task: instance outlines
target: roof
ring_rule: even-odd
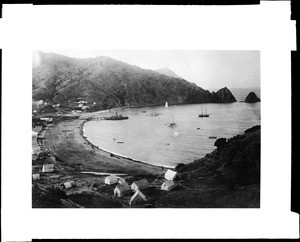
[[[128,185],[122,184],[121,185],[117,185],[115,189],[116,190],[117,189],[121,192],[123,192],[131,190],[130,186],[127,184]]]
[[[170,180],[167,180],[163,183],[166,184],[167,186],[171,186],[176,184],[174,182]]]
[[[54,164],[45,164],[44,163],[43,168],[47,168],[50,169],[54,168]]]
[[[177,172],[173,171],[169,169],[168,169],[166,173],[165,174],[165,178],[169,180],[170,180],[174,179],[177,175]]]
[[[132,197],[131,196],[130,202],[134,201],[136,198],[141,197],[145,202],[147,200],[145,195],[139,190],[138,189]]]
[[[149,182],[145,179],[141,179],[143,180],[136,181],[132,183],[139,187],[142,186],[148,186],[149,184]]]

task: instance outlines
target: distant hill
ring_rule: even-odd
[[[167,76],[176,78],[180,78],[178,75],[171,70],[167,68],[159,68],[161,69],[156,69],[155,71],[161,74],[163,74]]]
[[[97,102],[96,110],[125,106],[163,105],[167,100],[171,104],[203,103],[216,102],[220,103],[229,101],[226,95],[231,94],[229,90],[223,95],[217,95],[201,88],[196,85],[181,78],[170,77],[152,70],[148,70],[107,57],[102,57],[79,59],[72,58],[52,53],[48,53],[38,52],[39,64],[33,67],[33,81],[32,85],[33,93],[33,100],[41,100],[59,103],[63,106],[67,106],[69,101],[83,99],[91,103]]]

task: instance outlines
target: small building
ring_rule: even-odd
[[[73,181],[69,181],[62,183],[61,186],[62,189],[68,189],[76,186],[76,183]]]
[[[143,190],[149,188],[149,182],[145,179],[141,179],[143,180],[136,181],[132,183],[131,188],[135,193],[138,190]]]
[[[127,184],[128,186],[128,184],[124,178],[119,178],[118,181],[119,184]]]
[[[139,190],[137,190],[133,196],[131,198],[129,204],[132,205],[146,201],[147,201],[146,196]]]
[[[40,174],[38,173],[36,174],[32,174],[32,179],[35,180],[40,180]]]
[[[120,184],[115,187],[114,192],[114,196],[116,196],[120,197],[127,194],[131,193],[131,188],[127,183],[125,184]]]
[[[177,187],[176,183],[174,183],[174,182],[170,180],[166,180],[163,184],[162,183],[161,190],[170,191]]]
[[[54,164],[44,164],[42,168],[42,172],[53,172],[54,170]]]
[[[109,175],[111,176],[107,176],[105,179],[105,184],[111,185],[114,184],[118,183],[118,177],[114,175]]]
[[[37,146],[33,146],[32,149],[32,155],[38,155],[39,151],[40,153],[40,148]]]
[[[166,173],[165,174],[165,179],[170,180],[174,180],[178,177],[178,173],[169,169],[168,169]]]

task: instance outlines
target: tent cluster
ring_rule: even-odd
[[[134,193],[130,199],[129,203],[130,205],[137,204],[137,203],[147,201],[147,200],[146,196],[142,193],[142,191],[150,187],[150,185],[147,179],[142,179],[138,181],[134,181],[131,185],[128,184],[124,178],[119,177],[115,175],[110,175],[105,178],[105,184],[110,185],[117,184],[114,190],[114,196],[121,197],[125,195],[131,194],[132,192]],[[178,173],[174,171],[169,169],[164,175],[165,180],[163,184],[161,186],[161,190],[170,191],[177,187],[177,185],[174,181],[178,178]]]
[[[173,181],[176,180],[178,177],[178,173],[169,169],[168,169],[164,176],[166,180],[165,181],[162,185],[161,188],[161,190],[170,191],[177,187],[177,184]]]
[[[116,175],[110,175],[105,178],[105,184],[111,185],[114,184],[119,184],[115,187],[114,192],[114,196],[123,197],[121,196],[127,195],[133,192],[134,192],[134,194],[130,199],[129,204],[132,205],[136,204],[140,202],[147,201],[146,196],[140,191],[146,189],[150,187],[150,186],[149,182],[145,179],[133,182],[130,186],[124,178],[117,177]]]

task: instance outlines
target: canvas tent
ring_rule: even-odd
[[[129,204],[132,205],[140,202],[147,201],[146,197],[145,196],[141,191],[137,190],[133,196],[131,198]]]
[[[114,196],[116,196],[120,197],[127,194],[131,192],[131,187],[126,183],[127,184],[123,184],[117,185],[115,189],[114,190]]]
[[[128,185],[128,184],[124,178],[119,178],[118,181],[119,184],[124,184]]]
[[[111,176],[107,176],[105,179],[105,184],[111,185],[117,183],[118,183],[118,177],[114,175],[109,175]]]
[[[43,172],[53,172],[54,170],[54,164],[45,164],[44,166],[43,164],[42,171]]]
[[[36,174],[32,174],[32,179],[35,180],[39,180],[40,178],[40,174],[38,173]]]
[[[141,179],[143,180],[136,181],[132,183],[131,188],[135,193],[138,190],[143,190],[148,188],[149,186],[149,182],[145,179]]]
[[[162,184],[161,189],[161,190],[170,191],[174,189],[177,185],[172,181],[171,180],[167,180]]]
[[[61,186],[63,189],[68,189],[73,187],[77,185],[76,184],[74,181],[68,181],[66,183],[65,181],[62,185],[61,183]]]
[[[169,169],[168,169],[166,173],[165,174],[165,179],[169,180],[173,180],[178,177],[178,173]]]

